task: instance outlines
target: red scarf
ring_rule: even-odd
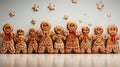
[[[75,38],[77,37],[76,32],[75,30],[70,30],[69,33],[74,35],[74,39]]]
[[[115,39],[116,34],[110,34],[111,40],[113,43],[114,45],[116,42],[116,37]]]
[[[13,38],[10,32],[6,32],[8,33],[5,33],[6,36],[7,34],[10,41],[12,38]]]

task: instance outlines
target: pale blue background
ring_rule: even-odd
[[[120,0],[77,0],[77,2],[76,4],[72,4],[71,0],[0,0],[0,32],[2,32],[2,28],[5,23],[11,23],[14,27],[14,31],[15,33],[17,29],[22,28],[24,29],[26,33],[27,33],[30,27],[34,27],[38,30],[40,29],[39,24],[40,26],[41,21],[46,20],[50,21],[52,26],[52,30],[56,25],[62,25],[65,29],[66,31],[66,23],[70,20],[75,20],[78,24],[79,27],[78,30],[81,30],[81,28],[83,25],[87,25],[90,21],[93,25],[91,26],[91,30],[90,34],[94,34],[93,30],[96,25],[102,25],[105,31],[104,30],[104,34],[106,34],[106,29],[109,24],[116,24],[119,28],[120,30],[120,23],[119,25],[120,19],[120,13],[119,15],[120,10],[119,8],[120,4]],[[100,12],[96,7],[96,3],[100,1],[101,1],[104,3],[104,7]],[[48,3],[52,3],[55,4],[55,10],[53,11],[48,11],[50,10],[46,7],[50,4]],[[32,9],[32,8],[34,4],[38,4],[39,6],[39,10],[38,12],[34,12]],[[15,11],[16,15],[16,16],[11,18],[9,15],[9,11],[11,11],[11,10]],[[31,24],[31,20],[34,18],[37,19],[37,23],[34,25]],[[68,20],[64,20],[63,17],[65,14],[69,16],[69,18]],[[107,18],[106,14],[108,13],[111,13],[111,18]],[[83,22],[81,23],[79,23],[78,19],[82,19]]]
[[[4,32],[2,30],[3,25],[6,23],[11,23],[14,27],[14,31],[15,33],[17,29],[22,28],[24,29],[27,34],[30,27],[34,27],[38,30],[40,29],[40,25],[41,21],[46,20],[50,21],[52,26],[52,30],[57,25],[62,25],[66,31],[66,25],[69,20],[75,20],[78,24],[79,27],[78,30],[81,30],[81,28],[83,25],[87,25],[90,21],[93,25],[90,27],[91,29],[90,35],[94,34],[94,30],[93,32],[94,27],[98,25],[102,25],[104,29],[104,34],[108,33],[105,31],[107,31],[106,29],[109,24],[115,24],[117,25],[119,29],[119,34],[120,32],[120,23],[119,25],[120,19],[120,13],[119,15],[120,9],[120,0],[77,0],[77,2],[76,4],[72,4],[71,0],[0,0],[0,32]],[[96,7],[96,3],[100,1],[101,1],[104,3],[104,7],[100,12]],[[51,3],[55,4],[55,10],[53,11],[49,11],[48,7],[49,3]],[[34,12],[32,9],[32,8],[34,4],[38,4],[39,6],[39,10],[38,12]],[[16,16],[11,18],[9,15],[9,11],[11,11],[11,10],[15,11],[16,15]],[[34,25],[31,24],[31,21],[34,17],[37,21],[38,22]],[[64,20],[63,18],[65,14],[69,16],[69,18],[68,20]],[[111,13],[111,18],[107,18],[106,14],[108,13]],[[78,19],[82,19],[83,22],[81,23],[79,23]]]

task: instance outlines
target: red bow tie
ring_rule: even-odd
[[[74,35],[74,38],[76,38],[76,31],[72,30],[70,30],[69,33]]]
[[[8,32],[4,34],[9,36],[9,40],[11,40],[13,38],[10,32]]]
[[[111,40],[113,43],[114,45],[116,42],[116,37],[115,39],[116,34],[110,34]]]

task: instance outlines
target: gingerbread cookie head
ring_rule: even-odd
[[[36,34],[36,29],[34,28],[30,28],[29,30],[29,34],[32,35]]]
[[[41,22],[40,26],[43,31],[47,31],[51,29],[51,25],[49,21],[42,21],[42,24]]]
[[[67,24],[67,29],[69,30],[73,30],[71,31],[77,30],[78,26],[76,22],[74,21],[69,21]]]
[[[54,29],[55,33],[57,34],[61,34],[65,31],[64,30],[62,26],[56,26]]]
[[[118,27],[116,25],[112,24],[108,26],[107,30],[109,34],[116,34],[118,31]]]
[[[5,24],[3,27],[3,31],[6,33],[8,33],[13,32],[13,26],[10,24]]]
[[[82,33],[84,34],[88,34],[90,32],[90,28],[87,26],[83,26],[82,29]]]
[[[100,26],[96,26],[94,29],[95,34],[97,35],[98,34],[102,34],[103,32],[103,28]]]
[[[23,29],[18,29],[17,31],[17,35],[20,36],[24,35],[24,33],[25,33]]]

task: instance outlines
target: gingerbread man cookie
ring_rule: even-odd
[[[107,41],[106,44],[106,53],[108,54],[109,53],[113,53],[111,52],[115,53],[119,53],[119,45],[117,40],[120,40],[120,35],[118,33],[117,35],[118,29],[118,27],[116,25],[112,24],[110,25],[109,25],[107,29],[108,33],[106,36]]]
[[[94,29],[95,35],[93,35],[94,40],[92,49],[92,53],[96,53],[100,52],[101,53],[105,53],[105,45],[103,41],[105,38],[104,34],[103,36],[102,34],[104,30],[103,29],[101,26],[96,26]]]
[[[1,48],[1,53],[5,54],[5,52],[6,54],[8,50],[11,54],[14,54],[15,52],[14,42],[13,39],[15,36],[15,34],[13,32],[13,26],[10,24],[6,24],[3,26],[3,30],[4,32],[5,33],[1,34],[2,39],[3,37],[3,42]]]
[[[50,3],[48,7],[50,11],[55,10],[55,5],[54,4]]]
[[[22,52],[22,53],[26,54],[27,52],[27,47],[26,43],[27,39],[24,35],[24,30],[22,29],[18,29],[17,32],[16,37],[14,39],[16,46],[15,45],[16,49],[16,54],[18,54]]]
[[[80,53],[80,49],[78,37],[81,33],[77,31],[76,31],[78,27],[77,23],[75,22],[77,21],[69,21],[67,24],[67,26],[68,32],[65,32],[64,35],[66,36],[66,40],[65,51],[67,53],[71,53],[73,51],[75,53]]]
[[[14,11],[10,11],[9,16],[12,17],[16,15]]]
[[[82,53],[89,53],[90,55],[91,51],[91,45],[90,40],[92,40],[92,36],[89,35],[90,29],[88,26],[83,26],[82,29],[82,34],[79,38],[81,42],[80,45],[81,54]]]
[[[36,33],[38,34],[40,38],[39,42],[38,53],[41,53],[39,54],[47,52],[50,53],[54,53],[53,44],[51,37],[53,34],[54,36],[54,32],[49,29],[51,29],[51,25],[50,22],[45,20],[46,21],[42,21],[41,25],[40,23],[41,30]]]
[[[34,11],[38,11],[39,9],[39,5],[35,4],[34,5],[32,8]]]
[[[54,29],[54,30],[56,34],[52,36],[52,38],[54,41],[54,51],[55,53],[59,53],[60,50],[60,53],[64,53],[64,44],[63,40],[67,39],[66,38],[63,34],[64,32],[64,30],[62,26],[56,26]]]
[[[38,41],[36,30],[35,28],[30,28],[29,31],[29,36],[27,36],[28,42],[29,42],[28,47],[28,53],[31,53],[29,54],[33,53],[33,50],[36,54],[37,53],[38,45],[37,41]]]

